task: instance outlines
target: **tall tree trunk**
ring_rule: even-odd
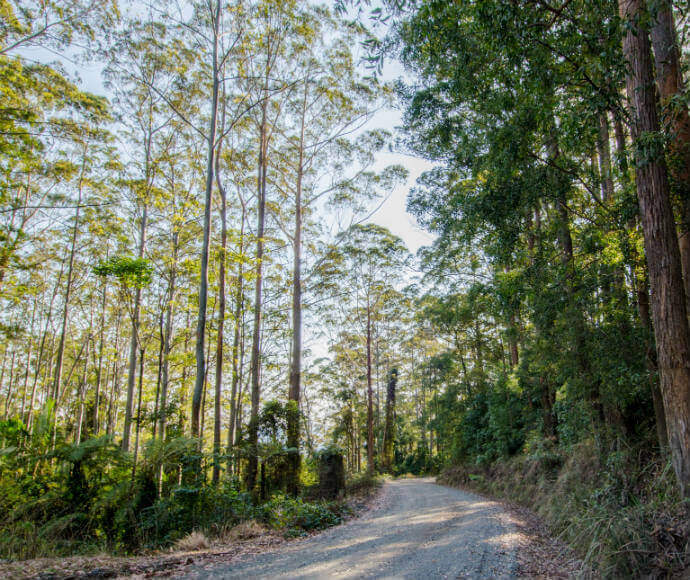
[[[184,435],[186,430],[187,408],[186,410],[188,393],[187,382],[187,378],[188,368],[186,364],[183,364],[180,385],[180,401],[178,413],[178,429],[180,434]],[[190,310],[186,311],[184,330],[185,328],[184,352],[189,352],[190,330]]]
[[[239,444],[242,434],[242,428],[244,412],[243,401],[243,395],[248,387],[245,381],[244,376],[245,344],[245,310],[243,306],[241,317],[242,315],[239,357],[239,371],[238,390],[236,402],[235,421],[235,431],[233,444],[236,449]],[[240,462],[237,452],[234,456],[235,462],[235,472],[239,474],[240,467],[239,466]]]
[[[661,102],[668,120],[668,130],[671,137],[667,152],[668,170],[673,194],[678,201],[680,217],[680,227],[678,233],[679,245],[684,282],[687,311],[690,298],[690,116],[685,101],[671,102],[676,97],[681,97],[684,92],[680,54],[671,2],[667,0],[659,0],[654,3],[651,37],[654,51],[657,84]]]
[[[160,414],[160,399],[162,379],[162,372],[165,343],[164,333],[164,327],[165,309],[161,308],[159,315],[158,328],[159,326],[159,345],[157,367],[157,375],[154,410],[152,425],[152,438],[156,440]]]
[[[648,282],[646,278],[637,279],[637,294],[638,312],[641,324],[647,335],[646,346],[646,363],[648,371],[648,378],[652,395],[653,406],[655,414],[655,422],[658,442],[661,449],[668,449],[668,440],[667,427],[663,403],[663,399],[657,378],[657,373],[658,369],[656,352],[654,351],[653,336],[654,330],[652,325],[649,306]]]
[[[76,420],[77,429],[75,437],[75,443],[80,445],[82,438],[82,433],[84,420],[85,402],[86,390],[88,375],[88,361],[91,336],[89,335],[86,339],[86,351],[84,359],[84,366],[82,376],[80,382],[78,394],[79,402],[79,409],[77,421]]]
[[[36,298],[33,302],[31,320],[29,328],[29,338],[26,356],[26,361],[23,385],[20,416],[23,420],[25,416],[27,401],[27,396],[29,376],[31,364],[31,356],[33,351],[34,341],[34,329],[37,306],[37,301]]]
[[[170,355],[172,348],[172,342],[174,329],[173,306],[175,298],[177,271],[177,264],[179,248],[179,232],[175,230],[172,236],[172,262],[170,270],[170,275],[166,307],[163,356],[163,363],[161,373],[161,387],[159,411],[159,436],[162,441],[165,441],[167,422],[168,393],[170,382]]]
[[[609,123],[607,114],[605,112],[599,115],[599,133],[597,141],[597,148],[599,160],[601,183],[602,199],[605,204],[609,204],[613,198],[614,192],[614,187],[612,173],[610,146],[610,138]]]
[[[258,419],[260,399],[260,358],[262,307],[263,264],[266,192],[267,162],[267,102],[264,98],[262,105],[258,168],[258,212],[256,258],[257,263],[256,270],[253,335],[250,365],[251,387],[251,406],[249,428],[249,457],[246,482],[248,490],[253,490],[256,483],[258,464]]]
[[[652,316],[655,331],[661,388],[665,409],[670,448],[674,467],[683,496],[690,497],[690,342],[680,254],[670,200],[670,188],[662,150],[643,159],[638,159],[636,164],[637,190],[645,241],[645,248],[650,280]],[[660,127],[657,112],[650,44],[642,0],[619,0],[620,17],[627,26],[622,48],[628,64],[626,83],[628,99],[631,105],[632,131],[635,141],[642,136],[659,133]]]
[[[387,472],[391,472],[393,468],[395,439],[396,435],[395,430],[395,409],[396,399],[397,369],[391,369],[387,386],[385,414],[384,439],[383,446],[384,468]]]
[[[106,434],[112,436],[114,432],[116,409],[116,397],[119,393],[120,367],[118,363],[119,344],[120,340],[121,317],[121,310],[118,310],[115,326],[115,336],[114,345],[115,357],[113,361],[113,368],[112,372],[113,378],[108,403],[106,419]]]
[[[288,461],[288,494],[297,495],[299,488],[299,476],[301,459],[299,450],[300,436],[300,414],[299,409],[301,386],[302,330],[302,291],[301,268],[302,236],[302,193],[304,169],[304,156],[306,113],[309,81],[305,78],[301,113],[300,136],[298,144],[298,156],[295,195],[295,220],[293,236],[293,269],[292,292],[292,343],[291,364],[289,382],[287,426],[287,445],[290,450]]]
[[[105,325],[107,298],[107,280],[104,276],[102,283],[101,308],[99,324],[99,336],[98,359],[96,374],[96,386],[94,398],[93,433],[95,437],[99,434],[100,422],[100,416],[101,394],[103,382],[103,364],[105,344]]]
[[[125,451],[130,451],[131,427],[133,410],[134,394],[137,369],[137,352],[139,348],[139,329],[142,295],[142,288],[138,285],[135,291],[135,296],[131,320],[132,330],[130,340],[130,346],[128,366],[128,375],[122,445],[122,449]],[[148,217],[148,200],[144,200],[140,225],[139,237],[138,258],[143,259],[145,251],[147,233]],[[149,154],[147,151],[147,159]]]
[[[134,453],[132,467],[132,482],[134,480],[136,473],[138,458],[140,435],[142,415],[141,414],[142,400],[145,349],[142,345],[139,355],[139,366],[137,408],[135,435]]]
[[[237,274],[235,290],[234,331],[232,353],[232,379],[229,422],[227,443],[228,469],[230,471],[232,464],[231,454],[237,438],[237,428],[238,386],[241,380],[241,368],[242,362],[240,358],[240,332],[242,324],[244,305],[244,276],[243,269],[244,235],[246,208],[244,201],[240,198],[242,209],[241,222],[238,252],[239,258],[237,265]]]
[[[227,195],[219,180],[219,156],[216,160],[216,178],[221,200],[221,246],[219,258],[219,306],[216,351],[215,380],[214,417],[214,429],[213,444],[214,454],[212,478],[213,483],[217,484],[220,478],[221,432],[221,398],[223,374],[223,356],[224,328],[226,304],[225,284],[226,272],[227,226]]]
[[[635,246],[631,244],[630,248],[632,255],[633,268],[640,266],[644,274],[636,280],[636,299],[641,326],[646,331],[646,349],[645,360],[653,403],[657,436],[660,448],[668,449],[668,441],[667,428],[663,400],[659,386],[657,357],[654,345],[654,332],[649,307],[649,288],[646,264],[643,257],[640,257]],[[619,169],[621,173],[621,183],[624,188],[630,186],[630,180],[628,174],[628,163],[626,147],[626,137],[623,126],[617,115],[614,123],[615,131],[616,151]],[[635,230],[638,226],[638,216],[634,216],[627,225],[628,230]]]
[[[369,475],[373,475],[374,471],[374,437],[373,414],[373,397],[372,374],[372,354],[371,350],[372,336],[371,311],[370,299],[367,296],[367,312],[366,335],[366,353],[367,375],[367,471]]]
[[[214,10],[212,39],[213,43],[212,56],[212,63],[213,79],[211,101],[211,117],[209,126],[204,214],[203,237],[199,294],[199,304],[196,341],[196,375],[192,401],[191,431],[193,437],[200,438],[200,410],[206,375],[205,359],[206,320],[208,296],[208,268],[210,244],[212,197],[214,174],[214,156],[218,153],[215,148],[220,79],[219,61],[218,56],[221,12],[222,0],[216,0]]]
[[[210,339],[206,347],[206,354],[205,365],[206,371],[204,379],[202,397],[200,417],[200,425],[198,439],[199,437],[200,449],[203,449],[203,444],[205,436],[206,410],[206,404],[208,392],[209,373],[211,357],[211,342]],[[214,301],[211,311],[215,312],[215,303]]]
[[[57,355],[52,391],[52,397],[55,403],[55,407],[53,411],[53,415],[57,420],[58,404],[60,393],[64,360],[65,343],[69,314],[69,310],[74,272],[74,264],[76,253],[76,247],[79,234],[80,216],[80,212],[83,195],[83,185],[84,170],[82,169],[78,191],[79,191],[72,232],[70,250],[68,264],[67,276],[62,315],[60,336],[58,344]]]

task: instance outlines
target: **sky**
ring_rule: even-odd
[[[371,217],[369,221],[385,227],[404,241],[410,251],[415,255],[419,248],[432,242],[433,236],[418,226],[414,217],[406,211],[406,201],[409,192],[422,172],[431,168],[432,164],[424,159],[393,150],[386,149],[378,153],[374,170],[380,170],[389,165],[402,165],[409,173],[407,181],[395,188]],[[43,49],[29,48],[21,51],[24,56],[36,61],[61,61],[66,69],[76,74],[80,80],[83,88],[93,93],[107,96],[107,91],[104,86],[101,74],[102,66],[98,63],[72,63],[67,56],[49,52]],[[366,125],[364,129],[385,129],[394,134],[396,127],[400,126],[402,121],[402,111],[389,107],[378,111]],[[386,61],[381,80],[393,81],[405,74],[399,62]],[[362,64],[362,72],[368,75],[371,71],[366,71]]]
[[[372,216],[370,221],[387,228],[402,239],[412,253],[416,253],[419,248],[432,243],[433,237],[430,233],[419,227],[414,217],[406,211],[406,201],[410,188],[414,186],[417,178],[425,171],[431,169],[433,165],[427,160],[398,152],[382,152],[377,155],[377,162],[376,169],[382,169],[385,165],[398,164],[404,166],[409,172],[407,181],[395,189],[386,200],[378,211]],[[385,111],[386,115],[379,118],[374,118],[372,122],[374,126],[391,130],[395,127],[386,125],[392,117],[397,111]]]

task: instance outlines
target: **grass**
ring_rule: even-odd
[[[210,548],[210,541],[202,531],[194,531],[176,541],[174,546],[176,550],[187,552],[204,550]]]
[[[679,496],[673,471],[667,459],[652,455],[647,450],[629,448],[607,453],[602,452],[593,441],[586,441],[574,447],[567,453],[548,448],[483,467],[471,466],[456,466],[442,473],[439,480],[444,483],[472,489],[479,492],[515,501],[533,510],[544,519],[552,531],[572,547],[583,559],[586,566],[593,568],[604,577],[665,577],[686,570],[690,565],[690,533],[686,505]]]

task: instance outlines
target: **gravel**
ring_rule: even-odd
[[[383,491],[383,500],[378,508],[349,523],[302,541],[292,542],[272,552],[224,564],[220,563],[186,570],[186,577],[199,579],[214,578],[286,578],[297,579],[320,578],[407,578],[411,579],[454,578],[514,578],[517,570],[517,531],[500,504],[461,490],[438,485],[430,479],[405,479],[385,483]]]

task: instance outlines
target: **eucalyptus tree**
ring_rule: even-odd
[[[690,432],[687,427],[690,416],[690,367],[687,363],[690,358],[690,336],[682,274],[682,265],[670,195],[670,186],[664,152],[659,138],[660,132],[649,31],[645,11],[645,3],[637,0],[620,0],[619,5],[622,19],[626,25],[623,43],[623,50],[627,63],[626,90],[631,109],[632,135],[636,145],[636,181],[650,282],[652,310],[658,357],[661,389],[663,397],[672,459],[682,494],[690,498]]]
[[[60,65],[27,58],[26,49],[69,50],[81,53],[83,48],[90,48],[97,36],[116,22],[119,15],[116,1],[77,0],[66,6],[61,1],[4,1],[2,8],[3,25],[0,29],[0,67],[3,77],[3,114],[0,123],[0,163],[2,167],[2,185],[0,199],[3,209],[0,220],[0,292],[9,269],[21,263],[23,250],[29,240],[38,233],[32,226],[41,227],[41,218],[56,206],[58,210],[64,201],[54,196],[55,190],[66,178],[62,165],[53,163],[53,154],[60,149],[59,143],[65,137],[60,127],[65,118],[99,116],[104,109],[104,100],[81,89]]]
[[[107,156],[103,155],[104,149],[107,153],[107,143],[109,135],[96,127],[67,121],[63,128],[64,134],[74,141],[73,159],[64,159],[65,165],[72,165],[71,178],[65,185],[73,187],[76,193],[74,216],[70,234],[69,248],[67,260],[66,277],[61,317],[59,338],[57,346],[56,361],[51,396],[55,404],[54,411],[56,415],[62,394],[63,370],[64,358],[74,281],[77,253],[83,227],[82,220],[83,205],[88,201],[92,204],[97,204],[104,185],[96,174],[96,164],[107,166]],[[108,117],[104,111],[102,121],[106,121]]]
[[[251,107],[246,94],[239,94],[233,90],[227,92],[229,98],[237,97],[239,104],[219,131],[219,106],[228,78],[236,75],[230,74],[230,64],[240,53],[240,44],[244,37],[244,29],[246,16],[244,4],[239,2],[226,5],[219,0],[214,2],[195,1],[189,5],[173,4],[162,12],[162,19],[180,33],[182,44],[178,45],[172,61],[176,62],[178,90],[184,88],[188,97],[194,94],[194,103],[190,108],[174,98],[168,98],[167,103],[176,116],[193,130],[206,146],[206,165],[204,173],[203,222],[203,237],[200,254],[200,281],[195,354],[196,360],[196,371],[192,402],[191,427],[193,436],[201,438],[201,422],[202,400],[206,375],[206,349],[209,261],[213,202],[212,197],[216,179],[214,174],[224,137]],[[208,101],[202,97],[202,92],[207,89]],[[216,408],[217,420],[219,422],[220,409]],[[217,469],[213,477],[217,481]]]
[[[165,283],[164,297],[162,301],[163,314],[160,342],[160,382],[155,419],[157,423],[156,433],[161,440],[165,440],[169,418],[174,408],[171,399],[171,386],[178,381],[173,381],[171,364],[174,360],[175,341],[180,322],[180,311],[184,309],[184,298],[190,293],[195,267],[199,228],[196,219],[199,209],[199,202],[195,190],[199,176],[203,171],[203,152],[191,130],[177,118],[165,129],[165,137],[158,166],[158,183],[152,205],[159,216],[154,227],[159,239],[151,250],[153,262],[160,268],[158,274]],[[178,384],[177,397],[187,387],[183,384]]]
[[[156,186],[157,167],[161,150],[160,145],[164,131],[176,114],[166,106],[177,95],[173,95],[174,89],[175,71],[171,70],[170,49],[163,41],[167,33],[165,26],[158,22],[133,20],[127,23],[107,54],[108,60],[104,73],[107,84],[114,92],[113,102],[123,129],[123,136],[130,148],[128,152],[128,173],[125,177],[126,188],[129,190],[138,224],[136,253],[136,260],[143,261],[146,255],[146,248],[153,191]],[[137,352],[140,348],[139,329],[143,287],[137,285],[131,315],[131,329],[128,368],[127,389],[122,444],[124,450],[129,451],[137,361]]]
[[[256,265],[253,310],[253,324],[250,360],[251,403],[248,439],[249,447],[249,458],[246,476],[246,487],[252,491],[256,483],[258,464],[258,423],[261,387],[261,366],[262,322],[264,294],[264,275],[267,191],[271,141],[285,101],[286,92],[293,88],[292,78],[285,74],[293,68],[286,62],[285,57],[290,34],[296,32],[299,25],[297,15],[298,2],[284,2],[268,1],[259,3],[255,8],[256,18],[252,32],[255,41],[251,59],[247,62],[252,89],[257,92],[259,108],[254,118],[257,131],[258,149],[256,191],[257,195],[256,247],[255,254]]]
[[[334,273],[340,285],[349,288],[344,297],[340,298],[341,304],[348,304],[348,318],[352,317],[363,343],[365,355],[366,396],[367,416],[367,470],[371,475],[375,470],[375,460],[373,370],[373,350],[375,326],[381,320],[381,313],[395,288],[396,282],[400,283],[403,271],[409,259],[409,254],[402,240],[383,227],[372,224],[356,224],[340,235],[341,242],[331,250],[327,269]]]
[[[206,372],[205,364],[206,315],[208,295],[208,271],[211,225],[212,197],[215,165],[218,106],[221,78],[223,73],[222,62],[227,56],[221,53],[220,39],[223,10],[221,0],[216,0],[215,4],[201,3],[195,7],[196,16],[204,25],[209,34],[200,37],[210,43],[211,63],[210,70],[211,80],[210,105],[208,129],[202,134],[207,141],[207,157],[205,181],[203,232],[200,266],[199,308],[197,324],[195,357],[196,355],[196,375],[192,401],[191,427],[193,436],[201,437],[200,422],[201,402]],[[222,364],[221,360],[216,364]]]
[[[383,134],[364,130],[366,124],[390,95],[390,89],[374,79],[365,79],[357,69],[351,47],[364,38],[362,27],[341,21],[324,9],[318,8],[303,11],[300,35],[289,43],[288,59],[297,65],[295,86],[285,107],[286,119],[279,128],[277,155],[283,173],[274,185],[291,206],[293,226],[280,226],[292,247],[292,329],[288,400],[292,402],[288,416],[287,445],[290,451],[288,483],[290,493],[297,493],[300,461],[300,422],[299,409],[301,393],[303,312],[304,288],[303,269],[319,259],[313,241],[324,235],[326,228],[316,228],[313,216],[326,205],[359,217],[372,199],[395,186],[406,174],[401,167],[389,167],[379,173],[372,172],[375,154],[384,144]],[[309,244],[305,247],[305,235]]]
[[[448,4],[418,3],[399,19],[396,32],[403,61],[423,80],[401,91],[407,105],[406,127],[410,149],[440,163],[437,168],[423,176],[409,200],[410,209],[440,238],[424,254],[424,267],[436,280],[446,278],[437,292],[448,293],[447,280],[458,277],[459,285],[450,291],[469,296],[468,289],[486,295],[501,332],[500,342],[510,341],[511,367],[547,418],[555,416],[556,393],[568,390],[568,403],[592,416],[592,432],[599,433],[607,422],[624,432],[632,417],[644,415],[649,399],[637,378],[646,357],[638,337],[645,332],[630,305],[635,285],[628,272],[640,272],[640,264],[631,250],[640,241],[634,227],[635,205],[624,166],[611,163],[609,117],[613,116],[616,135],[621,135],[620,119],[624,117],[619,92],[624,72],[620,53],[618,21],[612,5],[603,2],[599,7],[570,2],[554,12],[544,3],[457,2]],[[598,355],[600,343],[617,351],[620,368]],[[611,376],[628,377],[625,389],[611,389]],[[478,286],[470,262],[476,260],[483,263]],[[550,437],[558,436],[556,426],[545,420],[542,427]],[[491,355],[489,368],[509,368],[506,363]],[[614,343],[603,338],[612,334],[620,338]],[[574,415],[561,411],[566,422]]]
[[[685,90],[681,61],[681,47],[679,42],[672,1],[665,0],[657,2],[648,2],[648,10],[653,21],[651,26],[650,33],[654,55],[654,66],[659,96],[662,107],[660,112],[667,138],[666,154],[671,187],[678,205],[679,223],[678,233],[686,299],[686,309],[690,296],[690,116],[687,103],[682,100]]]
[[[240,439],[245,343],[245,316],[247,309],[247,296],[248,276],[252,273],[251,260],[247,252],[250,242],[250,236],[248,223],[251,194],[254,190],[253,173],[253,140],[246,137],[247,129],[251,124],[250,116],[246,116],[243,121],[236,126],[237,130],[229,133],[223,138],[228,142],[217,157],[216,179],[221,201],[221,246],[219,250],[219,292],[224,292],[222,279],[225,274],[223,270],[229,266],[234,266],[231,277],[233,288],[232,296],[233,304],[232,312],[233,334],[231,352],[231,388],[229,404],[227,440],[228,470],[236,468],[238,463],[231,460]],[[224,361],[224,346],[221,322],[224,318],[219,300],[219,326],[216,349],[216,361]],[[216,448],[219,442],[220,415],[214,423],[214,452],[217,458],[220,452]],[[223,378],[223,365],[216,364],[216,391]],[[221,103],[224,118],[227,114],[227,100],[223,99]],[[231,221],[225,213],[235,214],[236,219]],[[231,249],[223,243],[230,237]],[[227,212],[228,207],[235,211]]]

